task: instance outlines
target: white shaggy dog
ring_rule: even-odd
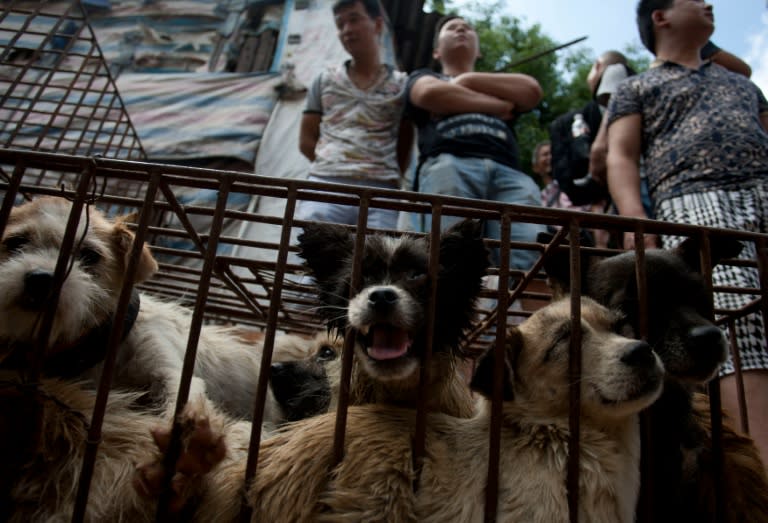
[[[81,217],[69,272],[58,295],[58,304],[42,368],[46,375],[82,380],[98,378],[126,269],[134,235],[120,219],[111,221],[91,207]],[[39,335],[41,319],[53,292],[53,274],[72,205],[63,198],[43,197],[13,209],[0,246],[0,364],[3,369],[24,368]],[[168,407],[173,404],[178,387],[191,323],[191,313],[183,307],[135,292],[124,325],[124,335],[116,361],[113,385],[118,388],[146,391],[153,403]],[[231,415],[241,418],[251,418],[261,358],[260,346],[245,343],[238,330],[222,327],[203,326],[199,341],[190,398],[203,394]],[[134,284],[146,280],[156,272],[157,264],[146,245],[142,249]],[[280,408],[269,388],[264,415],[265,429],[281,420]],[[307,352],[313,349],[307,340]]]

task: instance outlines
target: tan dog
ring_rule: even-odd
[[[44,364],[44,372],[51,376],[82,380],[97,380],[107,341],[129,257],[134,235],[121,220],[111,221],[91,207],[81,217],[70,270],[62,286]],[[44,197],[14,208],[3,236],[0,257],[0,364],[1,368],[23,368],[39,334],[40,321],[52,291],[53,273],[72,205],[64,198]],[[171,406],[178,388],[191,322],[191,312],[184,307],[143,294],[134,293],[116,363],[113,383],[116,388],[147,391],[154,403]],[[203,326],[199,341],[190,398],[203,394],[234,417],[248,418],[252,415],[262,348],[243,342],[241,330],[229,327]],[[158,267],[148,248],[143,246],[134,283],[139,283],[151,277]],[[265,408],[265,428],[271,429],[284,418],[270,388]],[[312,350],[312,343],[307,341],[304,352]]]
[[[412,442],[415,411],[380,405],[366,405],[349,409],[344,461],[334,469],[330,450],[335,423],[332,413],[296,423],[291,430],[262,442],[258,470],[248,498],[254,509],[253,521],[483,521],[488,456],[489,412],[485,407],[475,418],[462,419],[440,414],[429,415],[425,459],[417,493],[413,493]],[[505,357],[505,395],[501,441],[499,521],[551,522],[569,520],[565,478],[568,452],[568,356],[570,340],[570,302],[561,300],[537,312],[522,325],[511,330]],[[659,396],[664,372],[659,360],[646,343],[618,336],[611,331],[617,318],[603,307],[585,298],[582,303],[582,398],[579,521],[614,523],[633,521],[639,486],[639,413]],[[237,452],[206,476],[197,515],[203,519],[228,521],[237,516],[237,500],[243,479],[243,459]],[[493,359],[490,353],[480,361],[472,386],[486,397],[490,395]],[[231,449],[243,446],[227,433],[226,440]]]
[[[5,384],[0,390],[0,452],[5,474],[9,474],[9,461],[14,465],[13,481],[0,483],[11,492],[1,492],[9,498],[0,500],[0,519],[15,522],[44,521],[68,521],[72,516],[87,440],[87,422],[94,408],[96,393],[76,383],[44,378],[37,393]],[[155,520],[156,505],[153,499],[140,496],[131,485],[137,464],[159,460],[151,431],[160,425],[169,425],[168,415],[160,415],[133,407],[140,393],[111,391],[103,424],[102,435],[93,473],[85,521],[151,522]],[[248,439],[251,423],[231,419],[210,408],[210,402],[197,401],[187,407],[196,417],[183,417],[182,446],[204,456],[213,449],[215,461],[221,460],[224,448],[210,446],[207,420],[209,415],[235,439]],[[185,489],[184,498],[194,496],[196,484],[192,475],[180,480],[181,472],[175,484]],[[199,474],[211,468],[200,458],[190,470],[180,466],[189,474]],[[36,404],[42,411],[40,426],[35,427],[28,425]]]
[[[88,420],[93,411],[97,394],[82,383],[44,378],[37,392],[14,381],[0,381],[0,459],[4,473],[0,478],[0,520],[13,522],[67,520],[71,517],[87,439]],[[112,390],[108,400],[86,513],[85,521],[155,521],[156,498],[147,494],[162,489],[163,477],[157,445],[167,446],[171,418],[168,413],[136,407],[142,393]],[[227,451],[221,439],[209,430],[209,419],[231,442],[240,442],[240,447],[230,447],[231,460],[243,457],[251,432],[251,423],[228,416],[210,402],[199,397],[187,406],[182,417],[182,455],[177,463],[172,509],[180,510],[185,501],[198,495],[201,487],[199,476],[221,460]],[[313,409],[327,409],[330,386],[324,369],[320,368],[314,374],[307,371],[294,373],[290,389],[270,381],[270,386],[275,389],[283,419],[307,415]],[[274,367],[291,366],[295,358],[313,359],[335,343],[323,333],[311,339],[281,334],[275,339]],[[142,496],[132,486],[134,478]],[[307,357],[307,350],[315,352]]]

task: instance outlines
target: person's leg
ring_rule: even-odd
[[[749,433],[761,454],[764,466],[768,465],[768,370],[752,370],[743,372],[743,382],[746,404]],[[740,430],[742,425],[738,397],[737,381],[734,373],[721,378],[720,383],[721,396],[723,408],[734,421],[734,428]]]
[[[487,198],[506,203],[541,207],[540,189],[530,176],[511,168],[494,162],[494,171],[490,181]],[[512,221],[510,239],[515,242],[535,242],[538,234],[547,230],[545,226],[540,224]],[[510,252],[510,267],[527,271],[539,257],[538,251],[518,249]],[[500,230],[501,224],[497,221],[491,221],[487,225],[488,236],[500,240]]]
[[[419,193],[438,194],[444,196],[452,196],[483,199],[489,174],[487,170],[483,159],[458,157],[444,153],[432,158],[427,159],[422,166],[419,175]],[[453,216],[441,216],[441,229],[445,230],[462,219],[461,218]],[[431,215],[424,216],[423,231],[428,233],[431,229]]]

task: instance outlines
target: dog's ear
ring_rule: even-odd
[[[139,214],[137,210],[128,214],[115,218],[115,223],[121,223],[138,224],[138,220]]]
[[[711,263],[713,267],[725,259],[734,258],[738,256],[743,248],[743,244],[735,239],[725,237],[715,236],[710,238],[710,255]],[[673,250],[691,268],[697,272],[701,272],[701,261],[700,257],[701,243],[699,237],[691,237],[686,239]]]
[[[568,294],[571,288],[570,256],[570,251],[562,248],[557,248],[546,257],[543,263],[543,266],[548,278],[549,283],[553,290],[556,296],[562,296]],[[586,278],[589,267],[593,259],[582,252],[580,255],[581,261],[581,273],[582,289],[585,289]],[[553,234],[546,232],[542,232],[537,235],[537,243],[550,243],[554,238]]]
[[[122,260],[124,268],[127,267],[135,235],[124,223],[122,220],[117,220],[114,226],[114,242],[117,256]],[[146,281],[158,271],[158,265],[146,243],[142,246],[140,258],[135,273],[134,283],[140,283]]]
[[[314,223],[305,226],[302,233],[298,236],[299,256],[304,260],[318,282],[328,281],[339,271],[342,260],[350,256],[354,248],[354,238],[345,227],[333,224]]]
[[[499,364],[503,365],[503,377],[502,398],[505,402],[514,400],[514,391],[513,387],[514,371],[513,361],[511,359],[521,348],[521,344],[523,343],[522,336],[516,327],[511,327],[508,334],[503,361]],[[495,352],[492,348],[479,358],[470,384],[470,388],[489,399],[493,398],[494,381],[493,376],[496,363]]]
[[[452,274],[456,274],[469,281],[477,281],[478,285],[486,270],[490,266],[489,252],[483,241],[482,234],[482,224],[476,220],[467,219],[454,224],[441,235],[440,242],[440,253],[441,277],[448,277]]]
[[[440,319],[440,328],[435,331],[435,346],[445,346],[458,347],[462,333],[470,326],[476,300],[482,288],[482,279],[490,263],[489,252],[484,243],[479,222],[472,220],[463,220],[442,233],[439,246],[440,267],[437,279],[436,317]]]

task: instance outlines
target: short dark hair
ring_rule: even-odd
[[[636,10],[636,20],[640,38],[643,44],[651,53],[656,54],[655,49],[656,43],[655,41],[654,26],[652,18],[652,13],[657,10],[662,10],[667,9],[672,6],[674,0],[639,0]]]
[[[337,0],[332,7],[332,11],[335,15],[342,9],[352,6],[357,3],[362,4],[369,16],[374,19],[382,16],[382,9],[379,0]]]
[[[456,19],[462,19],[462,17],[456,14],[448,14],[439,18],[435,26],[433,40],[433,49],[436,49],[438,45],[439,35],[442,27],[450,21]]]

